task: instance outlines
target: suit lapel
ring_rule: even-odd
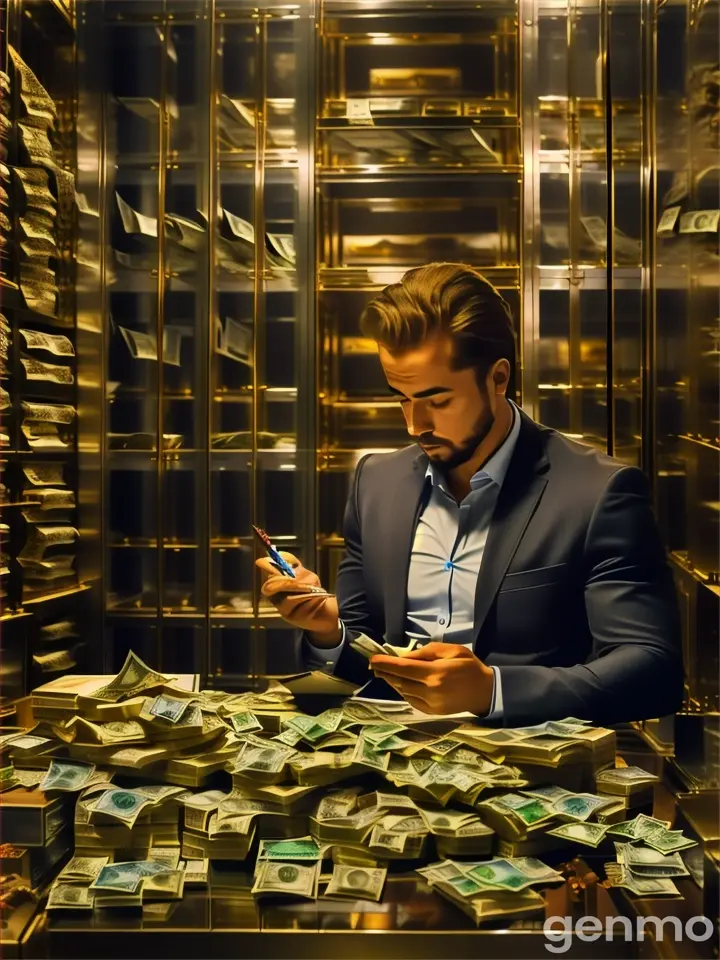
[[[521,427],[516,446],[493,515],[484,552],[476,587],[474,610],[475,635],[477,639],[503,579],[547,484],[547,478],[541,475],[548,465],[543,448],[540,428],[521,411]]]
[[[416,526],[421,507],[428,457],[420,450],[413,460],[410,475],[394,485],[392,495],[389,499],[386,526],[389,535],[384,546],[385,560],[384,567],[386,571],[385,592],[386,637],[390,642],[404,644],[407,607],[407,588],[410,560]]]

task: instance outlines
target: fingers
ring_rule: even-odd
[[[419,700],[424,700],[428,694],[428,687],[424,684],[414,680],[402,679],[379,671],[375,671],[377,677],[384,680],[402,695],[406,700],[410,697]]]
[[[441,642],[431,642],[405,655],[404,659],[422,660],[429,661],[440,659],[452,659],[460,657],[473,656],[472,652],[463,646],[458,644],[445,643]]]
[[[264,581],[261,587],[261,594],[268,598],[272,598],[280,594],[316,594],[319,596],[330,596],[319,584],[306,581],[302,581],[275,574]]]
[[[370,660],[370,665],[373,671],[377,670],[394,677],[410,680],[425,681],[437,671],[437,667],[435,663],[381,655],[375,655]]]

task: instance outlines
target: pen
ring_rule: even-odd
[[[273,545],[265,531],[254,525],[252,525],[254,532],[263,545],[268,555],[273,563],[284,575],[295,578],[293,569],[288,562],[284,559]]]

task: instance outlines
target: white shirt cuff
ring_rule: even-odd
[[[503,715],[503,702],[501,674],[499,668],[495,666],[490,666],[494,674],[494,682],[493,695],[490,710],[485,719],[501,719]]]

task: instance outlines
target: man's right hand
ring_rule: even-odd
[[[256,564],[263,578],[261,593],[272,602],[284,620],[307,633],[312,643],[319,647],[334,647],[340,641],[342,634],[336,597],[324,590],[316,573],[305,568],[292,553],[281,551],[281,555],[293,568],[295,578],[281,575],[268,557],[257,559]]]

